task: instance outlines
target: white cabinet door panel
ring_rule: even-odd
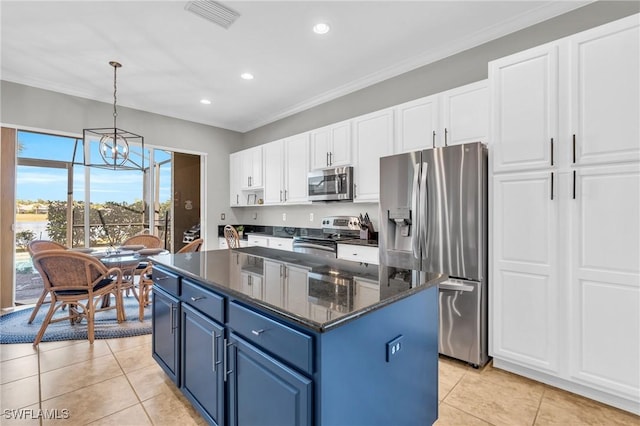
[[[570,305],[572,314],[570,336],[572,356],[571,371],[572,377],[636,399],[640,392],[640,273],[640,166],[636,163],[586,167],[576,170],[576,188],[575,199],[571,199],[571,218],[572,222],[570,274]]]
[[[551,172],[531,172],[496,175],[493,179],[492,233],[493,237],[491,284],[490,326],[492,330],[491,355],[534,367],[545,372],[556,372],[558,368],[558,249],[556,240],[558,221],[558,199],[551,200]]]
[[[494,277],[501,283],[495,289],[496,302],[495,311],[500,313],[501,318],[494,330],[494,352],[502,358],[507,358],[536,366],[544,370],[554,371],[557,367],[557,334],[555,330],[558,326],[554,320],[557,314],[555,291],[556,283],[552,283],[548,276],[523,273],[516,271],[502,270],[499,276]]]
[[[310,161],[311,169],[320,169],[328,167],[328,153],[330,149],[330,128],[325,128],[317,130],[311,132],[310,149]]]
[[[491,127],[494,156],[493,167],[494,172],[515,171],[548,167],[551,165],[551,138],[557,139],[558,113],[558,47],[551,44],[539,47],[492,62],[489,68],[489,74],[491,83],[492,119]]]
[[[264,172],[264,204],[279,204],[283,202],[284,189],[283,188],[283,177],[285,160],[284,157],[284,149],[283,140],[272,142],[264,145],[263,149],[263,153],[266,166]]]
[[[242,154],[238,152],[230,154],[229,158],[230,176],[230,206],[240,206],[244,197],[241,196],[241,190],[242,158]]]
[[[498,177],[494,179],[495,201],[496,199],[494,215],[496,225],[499,230],[499,236],[494,243],[501,254],[499,258],[500,262],[514,262],[545,266],[550,264],[553,253],[548,250],[556,238],[555,231],[557,209],[551,198],[551,172],[530,173]]]
[[[377,202],[379,198],[379,189],[380,173],[379,169],[380,157],[391,154],[393,149],[393,113],[391,109],[381,111],[353,119],[354,133],[354,139],[356,151],[356,166],[354,170],[355,194],[354,202]]]
[[[336,167],[349,165],[352,163],[351,126],[350,122],[344,122],[332,127],[331,133],[332,142],[330,156],[330,167]]]
[[[395,107],[396,133],[396,152],[400,153],[432,148],[436,147],[435,134],[438,124],[438,116],[439,104],[437,95],[433,95],[403,104]]]
[[[285,147],[286,157],[285,164],[287,165],[284,179],[285,183],[284,188],[286,192],[283,195],[284,201],[289,204],[296,203],[308,203],[308,197],[307,175],[309,171],[309,133],[304,134],[285,139]],[[273,166],[269,163],[265,162],[267,169]]]
[[[572,348],[571,375],[579,380],[612,390],[630,398],[637,398],[640,388],[640,346],[639,342],[640,330],[640,287],[616,285],[610,283],[583,280],[577,283],[575,298],[575,313]]]
[[[640,160],[640,54],[640,30],[637,16],[605,27],[583,33],[571,39],[572,65],[572,86],[573,132],[576,136],[576,164],[588,164]]]
[[[445,132],[445,145],[449,146],[473,142],[488,142],[489,114],[489,94],[488,84],[486,80],[447,91],[442,96],[442,121]]]
[[[576,171],[576,193],[572,203],[573,208],[574,234],[572,240],[574,244],[573,253],[576,258],[576,268],[587,271],[599,270],[613,273],[640,274],[640,182],[639,165],[635,164],[584,168]]]

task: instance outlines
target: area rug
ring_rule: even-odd
[[[139,305],[137,300],[132,295],[124,298],[126,321],[121,323],[117,322],[115,309],[99,312],[95,316],[95,326],[94,331],[95,339],[110,339],[150,334],[152,330],[151,311],[151,304],[145,308],[144,322],[140,322],[138,317]],[[43,320],[49,308],[48,302],[41,307],[32,324],[27,323],[33,308],[25,309],[0,316],[0,344],[21,343],[32,343],[40,328]],[[41,342],[87,339],[87,325],[85,319],[79,324],[70,325],[69,321],[62,321],[48,325]],[[59,309],[53,317],[66,317],[68,313]],[[113,296],[110,304],[116,304]]]

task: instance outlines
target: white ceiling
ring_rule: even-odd
[[[244,132],[458,52],[577,8],[588,1],[283,1],[222,1],[241,15],[227,30],[185,10],[186,1],[2,1],[0,5],[1,23],[1,79],[105,102],[113,103],[113,68],[107,63],[115,59],[124,65],[118,71],[118,105]],[[310,29],[318,21],[328,22],[332,30],[325,37],[314,34]],[[247,70],[256,76],[252,81],[243,80],[238,76]],[[201,98],[211,99],[212,105],[201,105]]]

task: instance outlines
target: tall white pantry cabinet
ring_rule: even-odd
[[[589,397],[640,414],[640,25],[639,14],[491,62],[489,68],[491,105],[490,194],[491,275],[490,302],[490,353],[494,358],[494,365]]]

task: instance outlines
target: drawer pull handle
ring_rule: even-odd
[[[191,301],[195,302],[206,298],[203,296],[199,296],[195,297],[191,297]]]
[[[160,281],[165,280],[170,278],[167,276],[163,276],[165,277],[158,277],[157,276],[156,281]]]
[[[266,330],[262,329],[259,329],[261,330],[252,330],[252,334],[256,335],[257,336],[258,336],[264,332]]]

